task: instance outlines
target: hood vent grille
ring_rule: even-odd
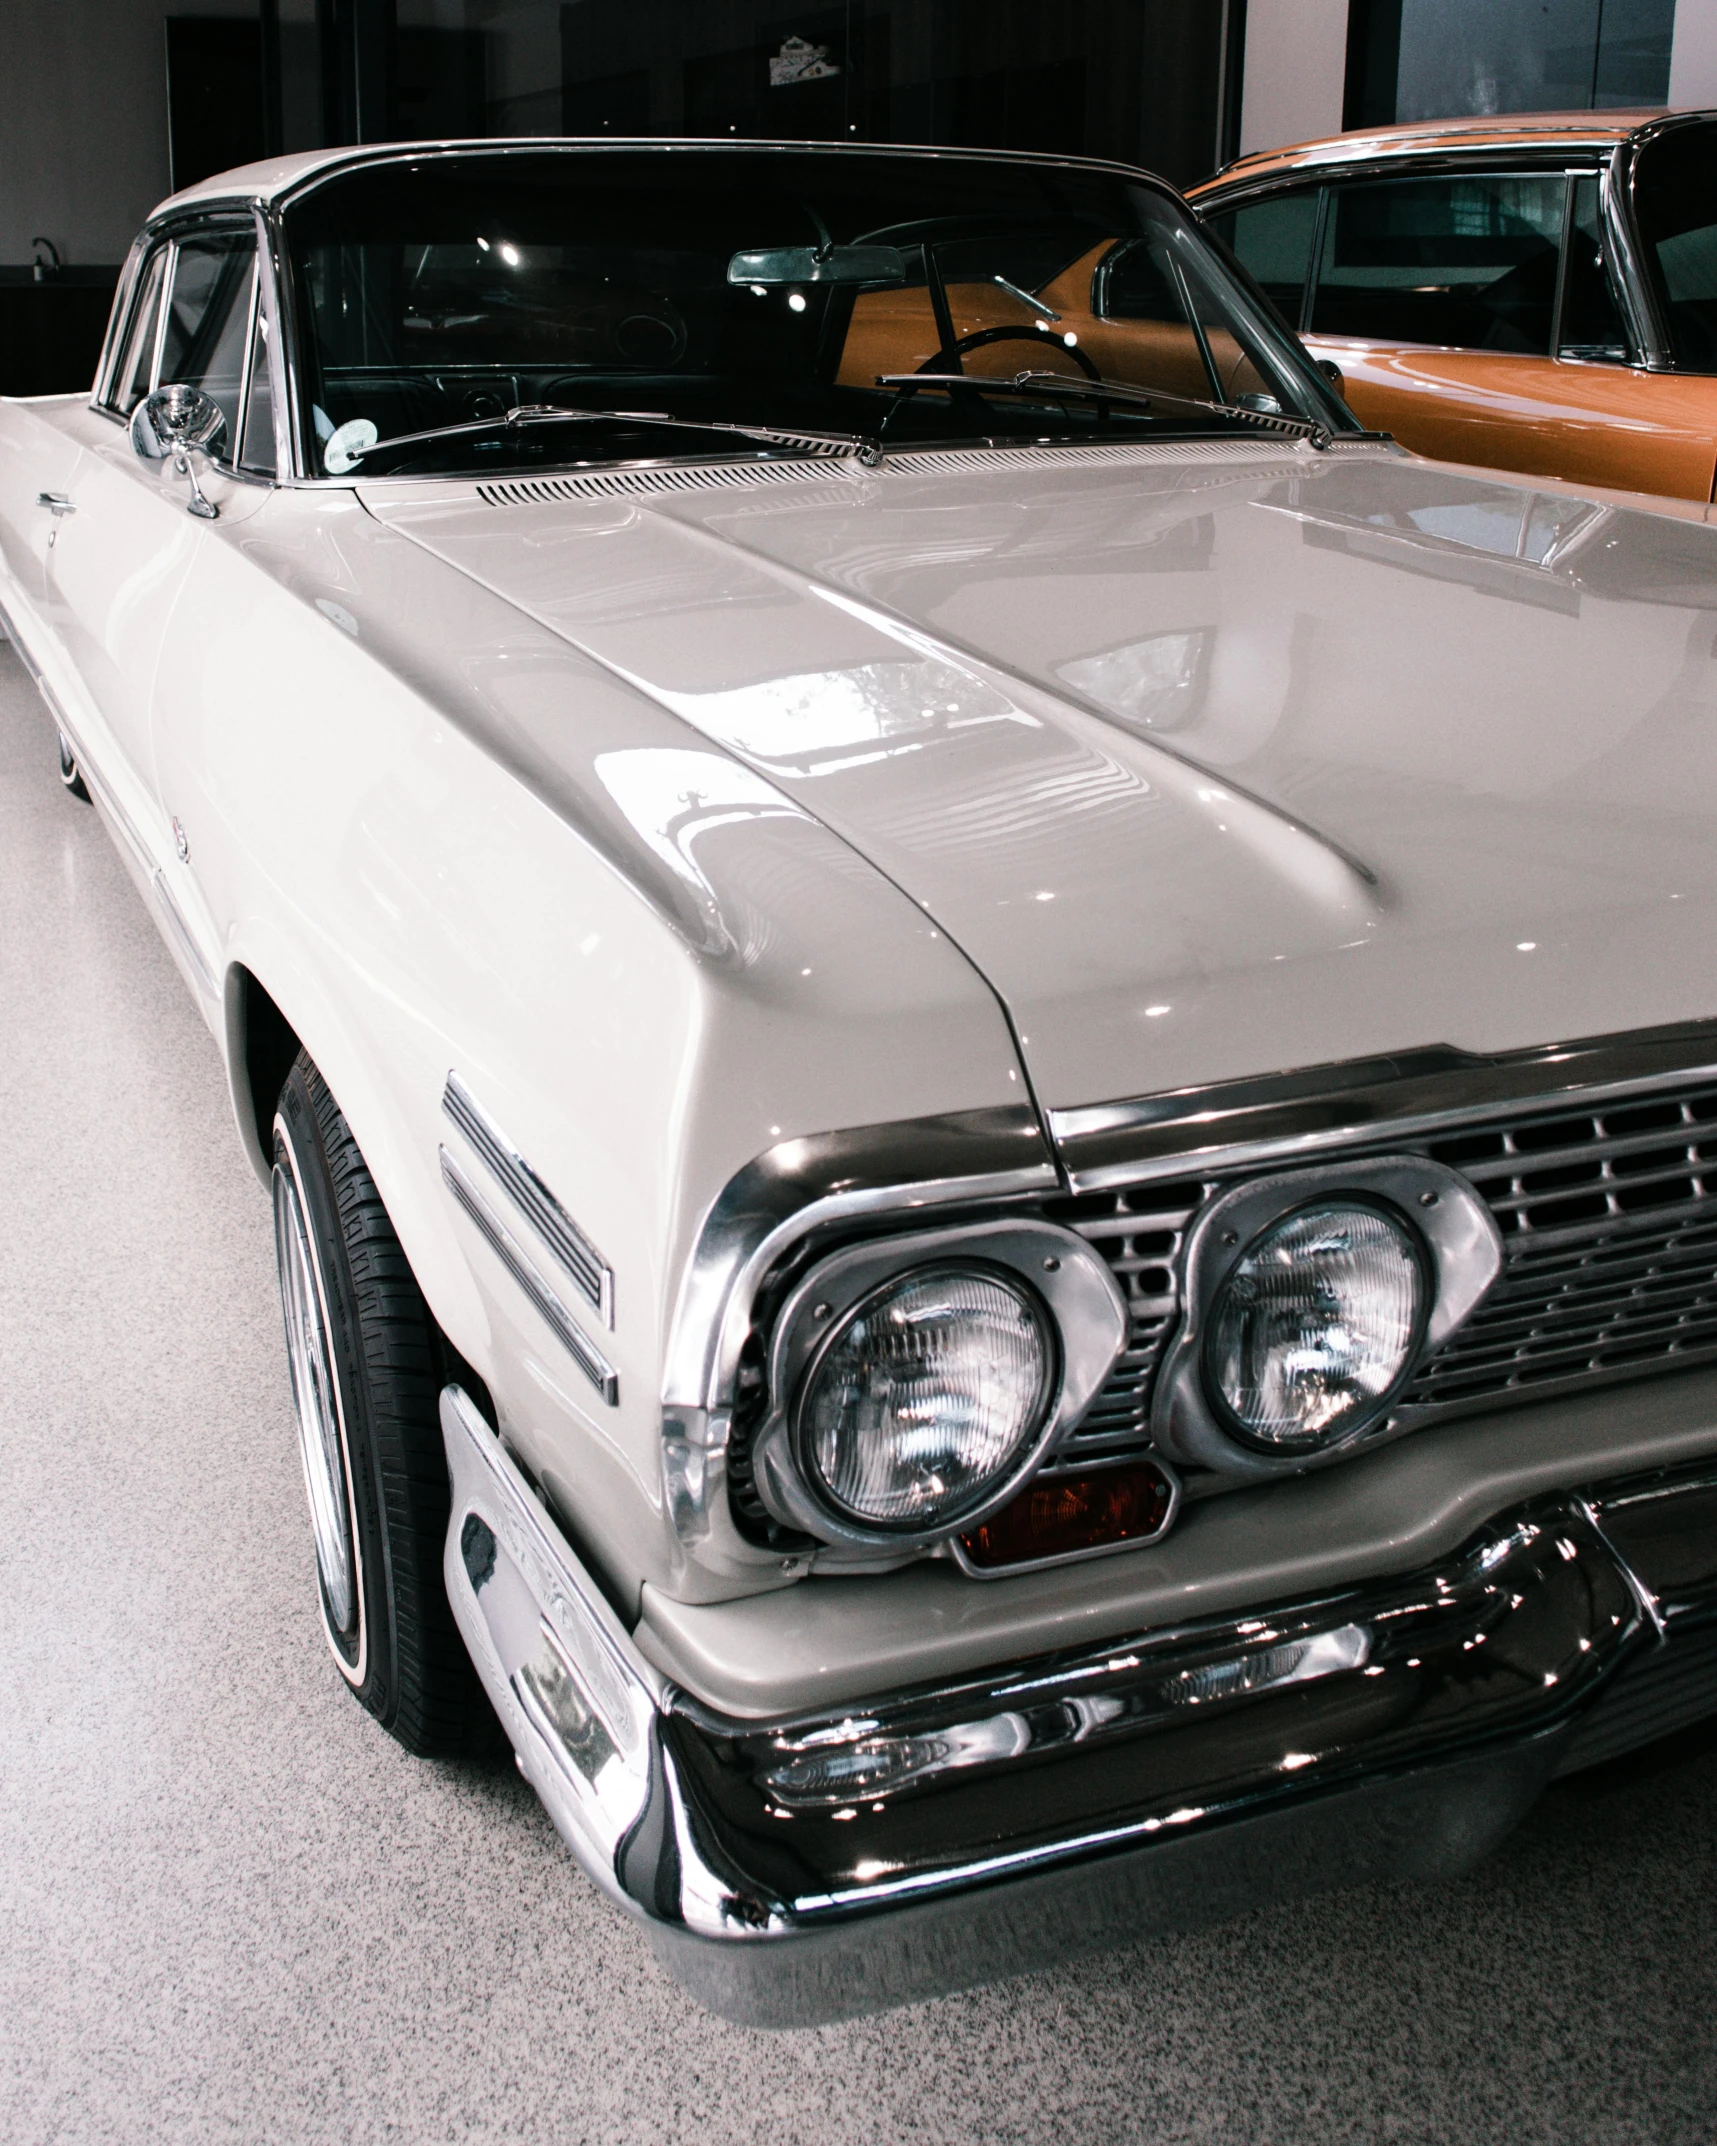
[[[1229,441],[1183,440],[1179,442],[1045,445],[1025,444],[1016,447],[933,449],[887,453],[882,474],[932,474],[952,470],[1051,465],[1108,464],[1130,466],[1223,462],[1255,463],[1276,460],[1286,471],[1301,472],[1305,464],[1282,439]]]
[[[572,500],[603,499],[674,492],[731,488],[764,484],[829,483],[831,457],[819,456],[807,461],[732,462],[592,471],[575,475],[498,481],[477,485],[477,496],[487,505],[501,507]]]
[[[1254,465],[1273,461],[1290,471],[1304,466],[1280,441],[1236,440],[1125,444],[933,449],[889,453],[878,468],[862,469],[846,457],[821,454],[802,460],[712,462],[598,470],[562,476],[500,480],[477,484],[477,497],[485,504],[499,507],[765,485],[828,484],[837,471],[844,498],[852,480],[870,481],[890,475],[934,475],[952,471],[1090,464],[1133,466],[1218,462]]]

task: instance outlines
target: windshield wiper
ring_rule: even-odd
[[[458,437],[548,423],[640,423],[741,437],[827,455],[853,453],[869,467],[881,460],[882,444],[870,436],[804,428],[790,428],[745,422],[689,419],[663,412],[592,409],[544,404],[527,404],[484,418],[441,426],[345,449],[352,463],[391,449]]]
[[[1334,437],[1321,423],[1283,413],[1264,412],[1235,404],[1223,404],[1106,379],[1073,378],[1055,373],[1023,371],[1012,378],[939,373],[917,373],[876,376],[876,385],[902,390],[924,387],[963,388],[1046,399],[1077,399],[1100,402],[1119,402],[1143,408],[1159,405],[1241,420],[1281,434],[1303,439],[1320,450]]]

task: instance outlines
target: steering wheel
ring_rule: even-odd
[[[946,350],[938,350],[918,368],[918,372],[933,372],[942,369],[949,355],[959,359],[972,350],[1006,340],[1042,342],[1071,357],[1087,378],[1094,381],[1100,378],[1098,368],[1078,344],[1070,344],[1061,336],[1048,329],[1034,326],[998,325],[974,331],[957,339]]]

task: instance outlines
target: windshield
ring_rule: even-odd
[[[1257,432],[1273,412],[1345,431],[1354,421],[1256,297],[1229,272],[1175,196],[1120,173],[954,155],[682,147],[456,153],[390,162],[331,179],[288,210],[283,228],[298,307],[300,416],[314,474],[472,473],[660,457],[765,457],[813,450],[788,442],[703,435],[668,421],[757,425],[907,444]],[[1162,394],[1161,405],[1054,395],[1055,381],[1111,380]],[[999,380],[1048,375],[1024,394],[897,384],[915,373]],[[595,421],[504,422],[507,412],[540,405],[611,415]],[[402,438],[453,426],[478,427],[442,439]]]
[[[1696,372],[1717,372],[1717,125],[1707,122],[1673,128],[1642,147],[1635,178],[1635,203],[1677,367]]]

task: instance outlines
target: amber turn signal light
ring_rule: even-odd
[[[1162,1533],[1173,1512],[1175,1484],[1165,1471],[1148,1461],[1094,1469],[1090,1473],[1044,1476],[1032,1482],[1005,1507],[959,1539],[969,1562],[975,1568],[991,1570],[1152,1537]]]

